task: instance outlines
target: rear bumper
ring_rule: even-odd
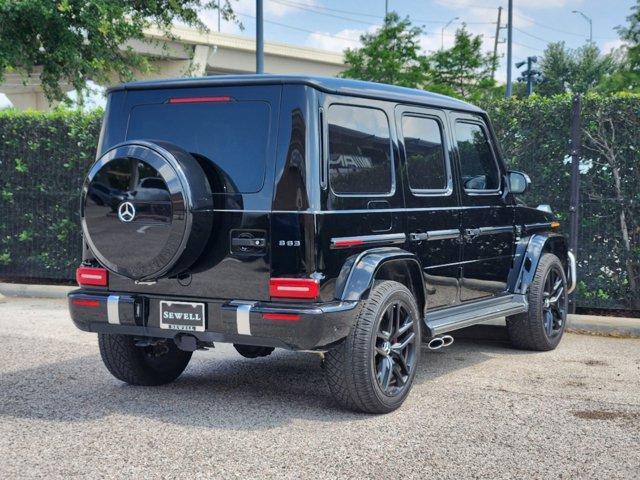
[[[322,349],[338,342],[346,337],[355,320],[359,302],[335,302],[316,304],[302,304],[238,301],[217,301],[206,299],[184,298],[169,298],[176,301],[201,302],[205,304],[206,314],[205,332],[185,332],[160,328],[159,302],[168,298],[159,296],[94,291],[81,289],[70,292],[68,296],[71,317],[76,327],[83,331],[112,334],[123,334],[146,338],[174,338],[181,335],[191,335],[201,342],[213,342],[234,343],[301,350]],[[263,314],[287,314],[291,319],[264,319]]]

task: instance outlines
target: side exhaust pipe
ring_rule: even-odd
[[[442,336],[436,337],[430,340],[428,344],[428,348],[432,350],[437,350],[452,345],[454,342],[454,338],[449,335],[444,335]]]

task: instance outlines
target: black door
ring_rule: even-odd
[[[514,231],[514,212],[511,197],[504,194],[504,179],[505,169],[497,156],[493,138],[483,119],[479,116],[455,113],[449,114],[457,161],[457,175],[460,183],[463,243],[462,254],[462,263],[461,300],[471,300],[500,294],[506,291],[508,274],[511,267],[515,242]]]
[[[458,299],[461,247],[460,240],[460,211],[458,207],[458,195],[454,188],[445,126],[447,122],[445,113],[437,110],[400,106],[396,110],[396,122],[403,166],[401,171],[406,172],[404,180],[405,201],[407,210],[407,230],[411,248],[420,259],[427,288],[427,308],[432,309],[457,303]]]

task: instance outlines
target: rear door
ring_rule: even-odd
[[[129,91],[123,110],[129,113],[127,121],[112,126],[102,147],[103,151],[124,140],[144,140],[169,142],[186,150],[196,158],[209,179],[214,204],[212,229],[208,243],[202,255],[182,278],[162,278],[154,285],[138,285],[126,278],[115,275],[110,276],[110,288],[116,290],[229,299],[265,300],[269,298],[270,263],[269,259],[270,215],[273,187],[279,112],[282,86],[226,86],[198,88],[137,90]],[[157,179],[140,177],[140,183],[152,185]]]
[[[407,229],[409,233],[410,247],[420,259],[427,290],[427,308],[432,309],[442,307],[457,303],[459,285],[461,252],[460,233],[460,212],[458,208],[458,195],[454,188],[449,145],[446,134],[447,118],[442,110],[402,106],[396,108],[396,122],[403,166],[402,171],[407,173],[404,184],[407,213]]]
[[[462,231],[464,240],[462,251],[462,263],[461,300],[465,301],[498,295],[506,291],[508,274],[511,267],[515,243],[514,226],[514,211],[511,199],[504,192],[504,171],[497,157],[497,153],[491,133],[481,116],[458,113],[450,113],[450,121],[457,161],[457,174],[460,186]]]
[[[318,219],[320,264],[326,270],[328,278],[336,278],[348,258],[372,247],[401,246],[406,245],[402,186],[399,179],[399,162],[395,140],[394,103],[341,96],[326,95],[322,104],[324,121],[323,135],[324,143],[322,203],[323,213]]]

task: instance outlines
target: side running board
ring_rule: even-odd
[[[425,323],[430,337],[443,334],[452,331],[480,323],[484,321],[499,317],[512,315],[524,312],[528,310],[528,303],[524,295],[516,294],[509,294],[502,296],[468,303],[435,311],[427,314]]]

